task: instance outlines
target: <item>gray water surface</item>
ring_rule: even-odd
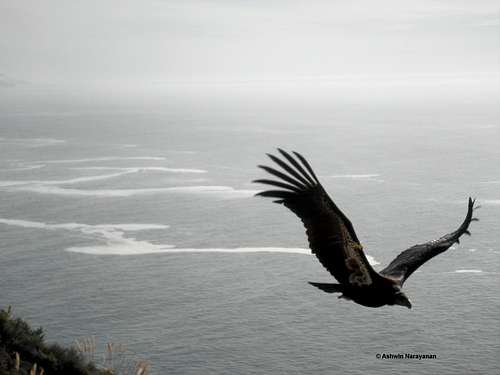
[[[74,108],[32,109],[4,108],[0,120],[0,306],[12,305],[16,314],[45,329],[47,339],[70,345],[75,339],[95,335],[101,346],[108,341],[123,343],[139,357],[149,361],[155,374],[379,374],[407,372],[413,374],[497,374],[500,370],[499,267],[500,189],[499,109],[488,100],[420,101],[405,100],[372,102],[283,100],[276,102],[232,96],[221,98],[169,98],[156,110],[109,109],[76,103]],[[264,154],[278,147],[299,151],[308,158],[330,195],[353,222],[366,251],[380,269],[406,247],[441,236],[462,223],[468,196],[477,197],[482,206],[470,237],[422,267],[404,286],[414,305],[412,310],[395,307],[369,309],[313,289],[307,282],[332,280],[313,256],[299,253],[308,246],[300,221],[284,208],[253,196],[260,187],[249,182],[264,175],[255,165],[268,163]],[[376,359],[378,353],[436,354],[435,360]]]

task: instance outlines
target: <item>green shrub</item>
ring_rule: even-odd
[[[85,360],[80,353],[73,348],[64,348],[56,344],[48,345],[44,342],[44,334],[41,328],[33,329],[22,319],[12,317],[10,308],[6,310],[0,310],[0,375],[28,375],[32,374],[35,363],[38,370],[37,375],[40,374],[41,368],[46,375],[101,375],[105,373],[99,370],[91,363]],[[16,352],[18,356],[16,362]]]

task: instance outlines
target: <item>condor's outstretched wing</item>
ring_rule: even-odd
[[[330,198],[323,188],[308,162],[299,154],[294,151],[294,157],[285,151],[277,149],[287,162],[273,155],[267,154],[283,171],[265,166],[258,166],[278,179],[276,180],[261,179],[254,182],[270,185],[279,188],[279,190],[269,190],[258,193],[258,196],[275,198],[274,202],[283,204],[297,215],[302,221],[306,229],[310,247],[321,263],[340,283],[352,284],[358,286],[368,286],[381,276],[375,272],[368,262],[351,223]]]
[[[445,251],[455,243],[459,243],[459,239],[463,234],[470,235],[468,228],[472,221],[477,221],[478,219],[473,217],[474,206],[475,200],[469,197],[467,214],[464,221],[458,229],[451,233],[447,234],[436,240],[430,241],[426,243],[416,245],[402,252],[383,270],[379,273],[385,276],[397,279],[401,285],[405,282],[408,277],[418,268],[426,262],[437,255]]]

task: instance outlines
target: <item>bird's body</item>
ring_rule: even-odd
[[[471,221],[478,220],[472,217],[475,202],[469,197],[467,216],[461,226],[455,231],[433,241],[414,246],[402,252],[384,269],[379,272],[375,271],[367,260],[360,242],[351,223],[330,198],[322,186],[308,162],[299,154],[294,152],[294,157],[285,151],[277,149],[287,162],[272,155],[268,155],[283,171],[265,166],[258,166],[279,179],[277,180],[260,179],[253,182],[279,187],[279,190],[269,190],[258,193],[259,196],[275,198],[274,202],[285,205],[300,218],[305,226],[310,248],[321,263],[339,283],[335,284],[315,283],[311,282],[312,285],[328,293],[341,293],[340,297],[368,307],[380,307],[386,305],[399,305],[411,308],[411,303],[401,289],[405,281],[417,268],[430,259],[446,250],[464,234],[470,235],[468,228]]]

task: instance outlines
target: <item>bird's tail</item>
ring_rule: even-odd
[[[310,282],[308,283],[328,293],[343,293],[344,289],[342,285],[340,284],[322,283]]]

